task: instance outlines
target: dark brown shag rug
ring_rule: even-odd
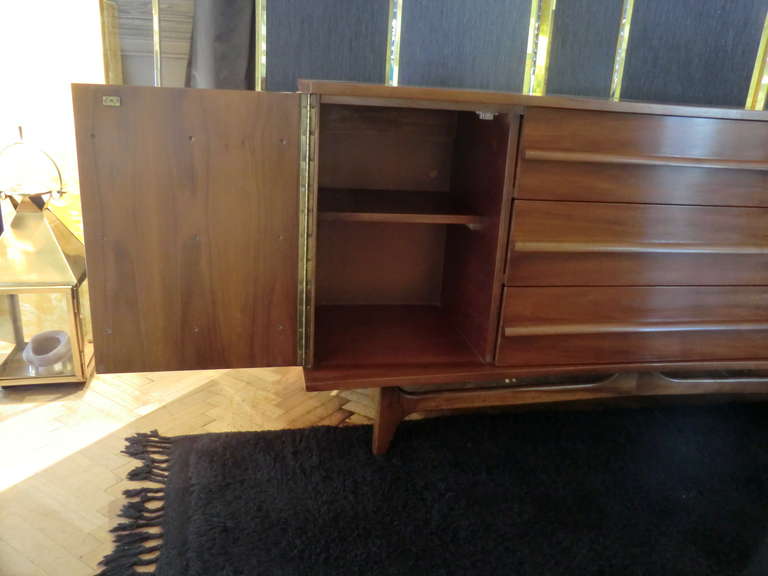
[[[768,575],[768,406],[754,404],[620,409],[584,412],[552,411],[443,418],[402,424],[390,453],[382,458],[370,455],[370,427],[318,428],[286,431],[214,434],[168,438],[152,433],[129,438],[127,452],[142,461],[131,478],[157,481],[157,488],[126,491],[125,521],[115,528],[116,550],[104,559],[103,576],[135,575],[139,566],[153,564],[156,576],[313,575],[661,575]]]

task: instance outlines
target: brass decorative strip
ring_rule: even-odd
[[[529,34],[526,53],[526,62],[523,93],[527,94],[542,95],[546,94],[546,88],[551,40],[553,31],[556,6],[556,0],[533,0],[531,8],[531,19],[529,27]]]
[[[768,90],[768,13],[765,18],[760,42],[756,57],[749,91],[745,108],[755,110],[762,110],[765,108],[766,96]]]
[[[538,45],[537,39],[540,13],[540,0],[532,0],[528,37],[527,42],[523,89],[523,94],[532,94],[534,84],[536,52]]]
[[[266,46],[267,24],[267,0],[255,0],[254,15],[255,22],[254,23],[255,36],[254,47],[255,51],[254,58],[254,89],[258,91],[266,90],[266,64],[267,50]]]
[[[634,4],[634,0],[624,0],[617,39],[617,46],[614,58],[614,63],[611,82],[610,94],[610,98],[615,101],[620,100],[624,69],[631,26]]]
[[[386,70],[386,85],[397,86],[398,84],[401,32],[402,26],[403,6],[404,0],[390,0],[389,9],[389,25],[387,43]]]
[[[305,283],[306,288],[305,307],[305,353],[304,366],[309,367],[313,366],[314,352],[315,297],[316,232],[317,228],[317,147],[319,139],[319,95],[309,95],[308,155],[307,178],[307,237]]]
[[[307,282],[308,222],[309,134],[309,94],[300,94],[300,136],[299,141],[300,151],[299,182],[299,197],[298,254],[297,296],[297,364],[303,366],[306,358],[307,324]]]
[[[154,86],[162,86],[162,57],[161,42],[160,19],[160,9],[159,0],[152,0],[152,22],[153,40]]]
[[[542,4],[539,27],[538,43],[538,47],[536,51],[536,58],[534,76],[534,94],[538,95],[542,95],[546,94],[546,89],[548,74],[549,59],[555,20],[556,0],[542,0]]]

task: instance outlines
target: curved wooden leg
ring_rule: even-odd
[[[373,434],[372,450],[373,454],[378,455],[386,453],[397,428],[404,415],[400,400],[400,389],[396,388],[381,388],[376,391],[376,410]]]

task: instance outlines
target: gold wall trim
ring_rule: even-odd
[[[297,311],[297,365],[304,366],[306,356],[307,329],[307,277],[308,234],[309,182],[309,168],[310,96],[306,94],[300,94],[300,131],[299,144],[300,148],[299,185],[298,193],[299,197],[298,256]]]
[[[152,22],[153,44],[153,58],[154,68],[153,72],[154,86],[162,86],[162,52],[161,41],[160,18],[160,5],[159,0],[152,0]]]
[[[551,41],[554,25],[556,5],[556,0],[532,0],[531,15],[526,53],[526,61],[523,92],[529,94],[542,95],[546,94],[546,89]]]
[[[611,81],[610,98],[615,101],[620,100],[624,69],[631,27],[631,23],[634,9],[634,0],[624,0],[617,39],[617,44]]]
[[[387,85],[397,86],[398,82],[400,53],[400,46],[402,25],[403,5],[405,0],[390,0],[389,7],[389,26],[388,30],[385,80]]]
[[[119,33],[119,24],[118,20],[119,16],[118,7],[113,0],[101,0],[100,4],[101,14],[102,37],[104,64],[104,78],[105,84],[116,85],[123,84],[123,77],[121,53],[121,47]]]
[[[537,39],[539,20],[540,0],[532,0],[530,15],[529,29],[527,42],[523,89],[523,94],[532,94],[532,87],[534,86],[535,64],[535,52],[538,46]]]
[[[254,90],[266,90],[266,55],[267,13],[267,0],[256,0],[254,14],[254,29],[255,33],[254,50]]]
[[[745,107],[746,109],[761,110],[765,109],[766,95],[768,92],[768,30],[768,14],[766,14],[760,42],[756,57],[749,91]]]
[[[316,275],[316,253],[318,186],[318,165],[317,160],[319,136],[319,114],[320,96],[310,94],[309,99],[307,189],[306,276],[305,284],[306,288],[305,309],[306,318],[305,327],[305,351],[304,366],[311,367],[314,361],[314,354]]]

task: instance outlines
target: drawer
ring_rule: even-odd
[[[762,167],[768,160],[768,126],[765,122],[682,117],[573,110],[530,108],[525,113],[522,145],[526,158],[545,160],[549,155],[540,156],[538,152],[562,152],[567,157],[574,154],[602,154],[605,161],[633,156],[635,162],[662,160],[684,164],[689,160],[693,165],[730,165],[747,169],[752,161]]]
[[[741,121],[534,108],[527,111],[523,124],[520,164],[515,196],[522,199],[568,200],[733,206],[768,206],[768,122]]]
[[[509,285],[550,285],[555,284],[598,285],[763,284],[768,278],[768,208],[712,207],[519,200],[515,202],[506,280]]]
[[[512,286],[669,286],[692,285],[768,285],[768,254],[691,253],[657,252],[637,253],[625,252],[528,252],[511,251],[507,262],[506,284]]]
[[[768,286],[732,287],[551,287],[505,288],[496,364],[504,366],[597,365],[601,364],[748,361],[768,358]]]
[[[751,254],[768,252],[768,209],[762,208],[642,205],[606,203],[530,201],[515,202],[512,230],[513,249],[520,251],[553,252],[667,252]]]

